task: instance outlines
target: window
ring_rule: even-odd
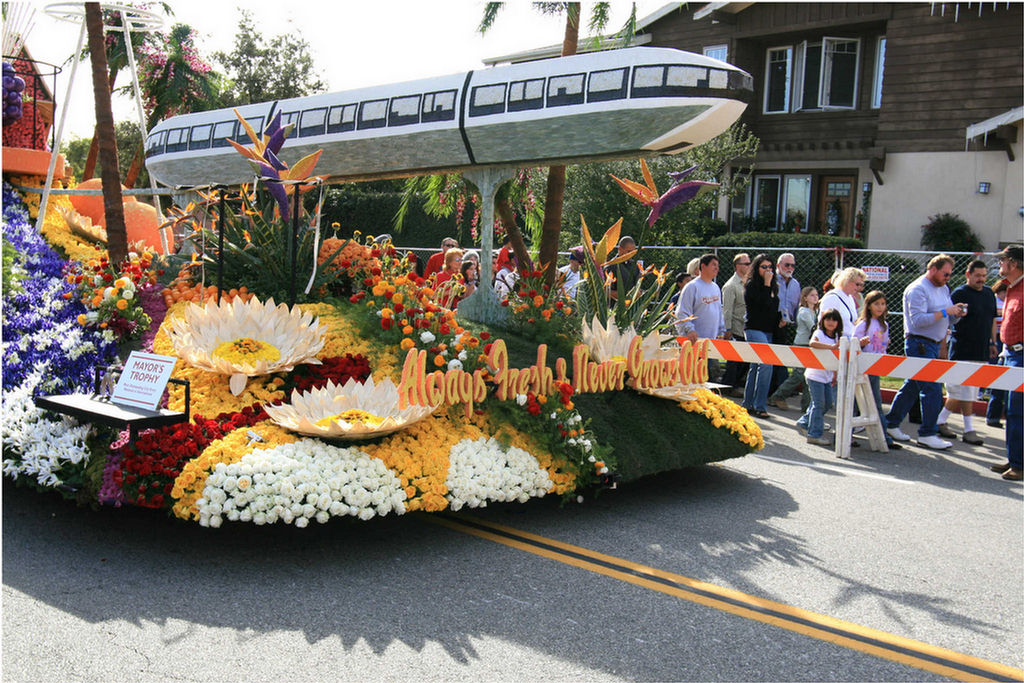
[[[858,68],[859,39],[832,38],[824,37],[823,42],[819,103],[822,108],[854,108],[856,91]]]
[[[321,135],[325,133],[326,120],[327,116],[327,107],[303,111],[301,115],[299,127],[299,137]]]
[[[469,112],[469,116],[480,116],[505,112],[505,98],[507,85],[505,83],[475,86],[471,93]]]
[[[189,150],[206,149],[210,148],[210,138],[212,130],[212,124],[202,124],[191,127],[189,142]]]
[[[228,139],[234,137],[236,126],[236,121],[225,121],[214,124],[212,147],[216,148],[221,147],[229,146]]]
[[[757,176],[754,185],[754,211],[755,225],[761,225],[770,230],[777,230],[779,226],[778,218],[780,203],[781,176]]]
[[[454,120],[454,107],[456,92],[455,90],[447,90],[424,94],[423,98],[421,122],[426,123],[430,122]]]
[[[886,36],[881,36],[877,43],[871,104],[872,108],[880,108],[882,97],[882,91],[885,61],[886,43]]]
[[[768,49],[767,55],[764,102],[764,113],[784,113],[789,111],[789,95],[792,70],[792,60],[793,50],[791,46]]]
[[[329,109],[327,120],[327,130],[328,134],[338,133],[351,131],[355,129],[356,104],[345,104],[347,105],[334,106]]]
[[[286,112],[282,114],[281,124],[282,128],[287,126],[291,124],[297,124],[298,122],[300,112],[296,111]]]
[[[543,108],[544,88],[544,78],[512,82],[510,85],[508,99],[508,111],[511,112]]]
[[[359,103],[358,122],[357,126],[359,130],[371,129],[383,127],[387,124],[388,99],[379,99]]]
[[[164,131],[156,134],[151,135],[147,138],[146,149],[146,155],[150,156],[162,153],[163,151],[163,144],[166,133]]]
[[[702,55],[725,62],[728,62],[728,45],[723,44],[719,45],[704,46]]]
[[[625,98],[627,93],[627,68],[606,70],[592,72],[589,76],[587,102],[598,102]]]
[[[787,232],[808,232],[808,226],[807,219],[810,211],[811,191],[811,175],[807,174],[800,175],[788,175],[784,176],[783,192],[784,190],[782,225]]]
[[[246,123],[258,134],[262,133],[263,123],[263,117],[261,116],[247,118],[245,119]],[[250,142],[244,126],[238,125],[235,133],[232,139],[237,142],[248,143]]]
[[[419,123],[419,119],[421,95],[415,95],[392,98],[389,110],[388,119],[388,126],[399,126]]]
[[[586,74],[577,74],[553,76],[548,79],[547,96],[547,107],[562,106],[584,103],[584,85]]]
[[[859,62],[859,39],[824,37],[821,42],[811,43],[805,41],[794,48],[786,46],[767,50],[764,113],[784,113],[790,111],[844,108],[851,109],[855,107]]]
[[[166,152],[171,153],[176,152],[185,151],[187,146],[186,139],[188,130],[183,128],[178,128],[169,130],[167,136]]]

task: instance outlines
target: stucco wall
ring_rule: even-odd
[[[950,152],[889,154],[886,160],[886,167],[882,174],[884,185],[875,184],[870,215],[870,227],[867,246],[872,249],[920,249],[920,227],[933,215],[944,212],[957,214],[969,223],[987,250],[996,250],[1001,243],[1021,239],[1022,221],[1017,212],[1024,203],[1024,185],[1022,181],[1020,147],[1019,143],[1014,146],[1016,159],[1011,165],[1005,152]],[[983,181],[992,183],[989,195],[978,194],[978,184]]]

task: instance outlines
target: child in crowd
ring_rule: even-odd
[[[808,443],[831,447],[831,441],[823,437],[825,413],[832,407],[834,400],[832,383],[834,375],[833,371],[811,368],[806,370],[805,375],[811,396],[810,406],[801,421],[806,424]],[[828,309],[823,314],[809,342],[810,348],[839,350],[839,340],[842,335],[842,318],[836,309]]]
[[[889,342],[889,335],[887,323],[887,303],[884,293],[879,290],[873,290],[865,296],[864,303],[855,327],[853,337],[858,338],[868,337],[867,345],[863,348],[864,352],[883,354],[887,353]],[[876,375],[868,375],[868,379],[880,418],[886,413],[883,411],[880,388],[880,377]],[[888,448],[892,450],[899,450],[903,447],[895,442],[881,423],[882,429]]]
[[[816,325],[819,296],[816,287],[808,286],[801,290],[797,315],[794,345],[807,346]],[[810,394],[805,382],[805,368],[797,367],[792,369],[790,375],[776,390],[769,399],[770,403],[783,410],[788,410],[787,398],[801,391],[801,413],[806,412],[810,402]]]

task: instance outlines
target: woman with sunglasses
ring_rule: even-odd
[[[778,327],[781,315],[779,308],[778,286],[773,261],[765,254],[758,254],[752,262],[747,281],[744,288],[744,299],[746,306],[746,317],[745,338],[747,342],[770,343]],[[751,367],[748,372],[742,405],[755,417],[768,419],[767,402],[774,367],[767,364],[759,364]]]

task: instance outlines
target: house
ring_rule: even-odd
[[[944,212],[957,213],[970,224],[988,250],[1021,240],[1024,229],[1024,179],[1021,156],[1021,131],[1024,108],[1024,3],[817,3],[719,2],[706,4],[672,3],[638,22],[638,43],[702,53],[739,66],[754,77],[755,97],[741,119],[762,142],[756,158],[738,161],[728,172],[753,174],[746,196],[718,207],[733,231],[814,231],[865,238],[869,249],[920,249],[920,227],[933,215]],[[510,61],[548,56],[543,49],[496,59]]]

